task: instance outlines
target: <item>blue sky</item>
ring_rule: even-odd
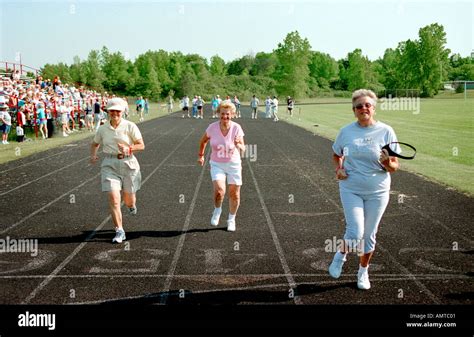
[[[409,39],[416,39],[420,28],[435,22],[443,25],[447,34],[447,47],[463,56],[468,56],[474,48],[474,2],[470,0],[389,1],[325,0],[268,1],[264,0],[234,1],[177,1],[143,0],[139,1],[35,0],[0,0],[0,61],[18,61],[21,55],[22,63],[35,67],[40,67],[47,63],[72,63],[75,55],[85,60],[90,50],[107,46],[112,52],[119,51],[131,60],[148,50],[180,51],[186,54],[196,53],[207,58],[217,54],[227,61],[251,53],[272,52],[290,31],[298,30],[301,36],[308,39],[313,49],[327,53],[337,59],[343,58],[350,52],[359,47],[372,61],[382,56],[386,48],[395,48],[399,42]]]

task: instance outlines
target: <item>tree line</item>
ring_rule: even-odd
[[[138,56],[133,62],[127,59],[119,52],[111,53],[105,46],[100,50],[92,50],[85,61],[75,56],[72,64],[46,64],[42,69],[42,78],[52,78],[57,75],[65,82],[126,96],[144,96],[156,101],[168,96],[180,97],[197,94],[208,100],[218,93],[238,96],[244,99],[249,98],[254,94],[260,97],[271,95],[291,96],[297,98],[346,95],[357,88],[369,88],[380,94],[392,91],[396,95],[395,89],[414,89],[423,97],[433,97],[443,86],[443,82],[450,80],[474,80],[474,62],[472,58],[454,54],[446,47],[446,34],[442,25],[436,23],[420,28],[417,40],[401,41],[395,49],[387,48],[382,57],[372,62],[359,48],[349,53],[345,58],[337,60],[327,54],[312,50],[311,44],[296,31],[289,33],[271,53],[260,52],[248,55],[226,62],[217,55],[207,59],[197,54],[184,54],[180,52],[154,51],[150,50]]]

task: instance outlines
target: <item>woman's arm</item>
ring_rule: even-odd
[[[203,133],[205,134],[201,137],[200,142],[198,156],[198,163],[202,166],[204,163],[204,152],[207,144],[210,138],[208,137],[207,133]]]
[[[335,165],[335,167],[336,179],[341,180],[343,180],[347,178],[347,175],[344,168],[343,167],[344,160],[344,156],[338,156],[337,154],[333,154],[333,162]]]
[[[94,142],[92,142],[91,147],[91,152],[90,163],[94,164],[98,159],[97,152],[99,148],[100,144],[98,144]]]

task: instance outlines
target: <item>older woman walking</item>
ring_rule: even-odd
[[[226,178],[229,191],[229,214],[227,222],[227,230],[233,232],[236,228],[235,217],[240,204],[240,189],[242,182],[241,152],[245,151],[244,137],[244,133],[240,125],[230,120],[234,117],[236,110],[235,105],[229,101],[224,101],[217,107],[217,112],[220,117],[220,120],[209,125],[200,141],[199,153],[198,161],[201,166],[204,164],[204,153],[207,143],[210,142],[211,148],[211,157],[210,161],[211,171],[211,177],[214,189],[214,210],[211,219],[211,226],[217,226],[218,225],[222,209],[221,207],[226,193]]]
[[[122,118],[123,113],[127,107],[127,103],[121,98],[112,98],[107,103],[106,109],[108,114],[108,121],[99,127],[91,145],[91,163],[95,163],[98,159],[97,152],[100,146],[103,146],[104,158],[101,165],[101,173],[102,191],[107,193],[110,213],[117,233],[111,242],[121,243],[126,238],[122,223],[121,200],[122,197],[131,215],[137,215],[136,198],[136,192],[141,188],[141,175],[139,163],[134,155],[135,152],[144,150],[145,146],[139,128],[134,123]]]
[[[383,146],[391,142],[396,142],[397,138],[393,129],[388,125],[374,119],[377,97],[374,92],[364,89],[353,91],[352,100],[352,110],[357,120],[341,129],[332,147],[334,152],[333,159],[336,177],[339,181],[340,198],[343,206],[346,224],[344,243],[336,253],[329,267],[329,274],[335,278],[339,278],[348,252],[357,250],[359,254],[359,268],[357,280],[358,288],[365,290],[371,288],[368,272],[369,263],[375,251],[376,235],[380,221],[389,201],[389,193],[391,181],[391,173],[399,169],[399,163],[397,157],[390,157],[386,150],[382,150]]]

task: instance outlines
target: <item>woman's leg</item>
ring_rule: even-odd
[[[122,229],[122,215],[120,206],[121,204],[121,200],[120,191],[116,190],[113,190],[108,192],[109,209],[116,230],[118,229]]]
[[[363,209],[364,205],[361,197],[353,193],[345,191],[340,191],[340,196],[344,211],[346,226],[344,238],[344,244],[340,247],[332,247],[337,250],[329,267],[329,274],[334,278],[339,278],[342,272],[342,268],[347,258],[347,252],[353,252],[360,248],[360,241],[363,237],[364,223],[364,211]]]
[[[389,200],[389,192],[384,192],[379,194],[372,196],[368,199],[364,201],[364,233],[363,237],[364,247],[364,254],[360,258],[360,265],[363,267],[367,267],[373,255],[375,249],[376,239],[376,233],[377,233],[379,224],[388,204]]]
[[[123,191],[123,196],[124,204],[129,208],[134,208],[136,204],[136,194]]]
[[[236,214],[240,204],[240,186],[238,185],[233,184],[229,184],[229,213],[233,215],[235,215]]]
[[[220,208],[222,205],[225,195],[226,190],[225,181],[221,180],[215,180],[214,182],[213,180],[214,194],[214,204],[215,208]]]
[[[212,226],[216,226],[218,225],[222,209],[221,207],[224,199],[226,189],[225,184],[225,180],[215,180],[213,181],[214,193],[213,197],[214,199],[214,206],[215,206],[211,219],[211,224]]]

